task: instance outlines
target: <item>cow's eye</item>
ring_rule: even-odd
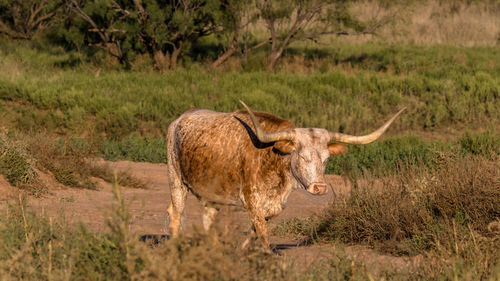
[[[304,161],[309,162],[310,162],[310,158],[309,155],[305,154],[299,154],[299,155]]]

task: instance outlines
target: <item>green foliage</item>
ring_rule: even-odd
[[[100,153],[104,159],[113,161],[120,160],[128,160],[140,162],[165,163],[166,161],[166,143],[165,138],[149,136],[141,137],[135,133],[120,141],[103,140],[100,146]]]
[[[415,166],[428,169],[435,169],[440,161],[443,155],[450,154],[458,154],[462,156],[479,155],[487,158],[493,160],[497,159],[500,154],[500,140],[498,132],[492,131],[486,131],[478,133],[466,133],[457,140],[445,141],[426,141],[416,136],[396,137],[386,139],[362,146],[348,146],[348,152],[340,156],[330,158],[327,164],[326,173],[331,174],[342,174],[347,173],[355,176],[368,172],[377,176],[382,176],[392,174],[399,172],[411,172]]]
[[[436,151],[443,150],[438,143],[426,142],[415,136],[408,136],[388,139],[361,146],[348,146],[348,152],[340,156],[330,158],[326,171],[328,173],[340,174],[344,171],[354,172],[356,173],[361,171],[368,170],[380,176],[401,169],[406,170],[406,166],[421,165],[431,168],[435,163],[437,155]]]
[[[495,48],[474,48],[466,49],[446,47],[438,48],[390,47],[368,44],[362,46],[349,46],[340,49],[334,60],[338,63],[327,72],[304,75],[282,72],[272,74],[260,72],[226,73],[210,73],[196,66],[163,74],[149,73],[104,71],[98,76],[82,71],[59,70],[38,72],[39,66],[31,66],[28,61],[21,71],[22,76],[11,77],[5,73],[0,76],[0,95],[3,101],[17,101],[23,105],[14,104],[18,112],[9,112],[9,119],[16,119],[18,127],[33,130],[60,130],[67,133],[75,134],[89,131],[89,124],[97,125],[98,133],[105,133],[108,138],[120,139],[136,131],[143,131],[159,136],[164,136],[169,123],[192,106],[202,107],[222,111],[232,111],[238,109],[238,99],[244,100],[255,110],[266,111],[281,117],[290,119],[299,127],[320,127],[352,134],[367,132],[403,106],[409,107],[391,128],[391,131],[410,130],[421,130],[434,131],[446,128],[462,129],[466,127],[477,128],[498,124],[500,117],[499,80],[500,68],[491,62],[499,54]],[[344,64],[357,69],[353,74],[343,70]],[[455,57],[465,55],[460,61]]]
[[[56,0],[0,0],[0,34],[3,34],[13,39],[23,39],[30,40],[41,31],[51,24],[58,11],[62,5],[62,1]]]
[[[68,6],[70,10],[76,17],[68,17],[56,35],[80,49],[85,46],[93,46],[102,49],[112,56],[117,58],[119,62],[129,68],[130,62],[137,54],[148,54],[154,61],[156,66],[160,71],[176,67],[178,57],[184,49],[189,49],[192,43],[196,42],[200,37],[207,36],[215,30],[214,15],[219,5],[217,0],[205,1],[160,1],[156,0],[136,1],[105,1],[101,0],[83,1],[75,1],[71,0]]]
[[[494,159],[500,154],[500,133],[492,131],[487,131],[482,133],[476,134],[466,133],[458,142],[462,153],[471,153],[475,155],[479,155],[487,157]]]

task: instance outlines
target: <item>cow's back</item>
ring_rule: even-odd
[[[240,193],[241,188],[249,181],[256,180],[259,176],[257,172],[264,156],[269,161],[276,156],[271,147],[257,142],[253,135],[253,127],[246,111],[239,111],[232,113],[223,113],[200,109],[191,109],[181,116],[170,125],[167,137],[167,150],[170,169],[172,169],[191,190],[195,194],[208,201],[227,203],[235,202]],[[292,122],[264,113],[256,113],[264,130],[268,132],[293,128]]]

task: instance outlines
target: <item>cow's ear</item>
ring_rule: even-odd
[[[335,156],[340,155],[346,152],[347,151],[347,147],[345,145],[338,143],[331,143],[327,145],[330,152],[330,156]]]
[[[294,149],[295,151],[295,145],[293,142],[286,140],[284,141],[278,141],[274,143],[274,149],[286,154],[291,153]]]

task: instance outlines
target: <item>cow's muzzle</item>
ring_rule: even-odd
[[[306,189],[309,193],[316,195],[322,195],[328,192],[328,188],[327,184],[319,182],[317,182],[309,185]]]

